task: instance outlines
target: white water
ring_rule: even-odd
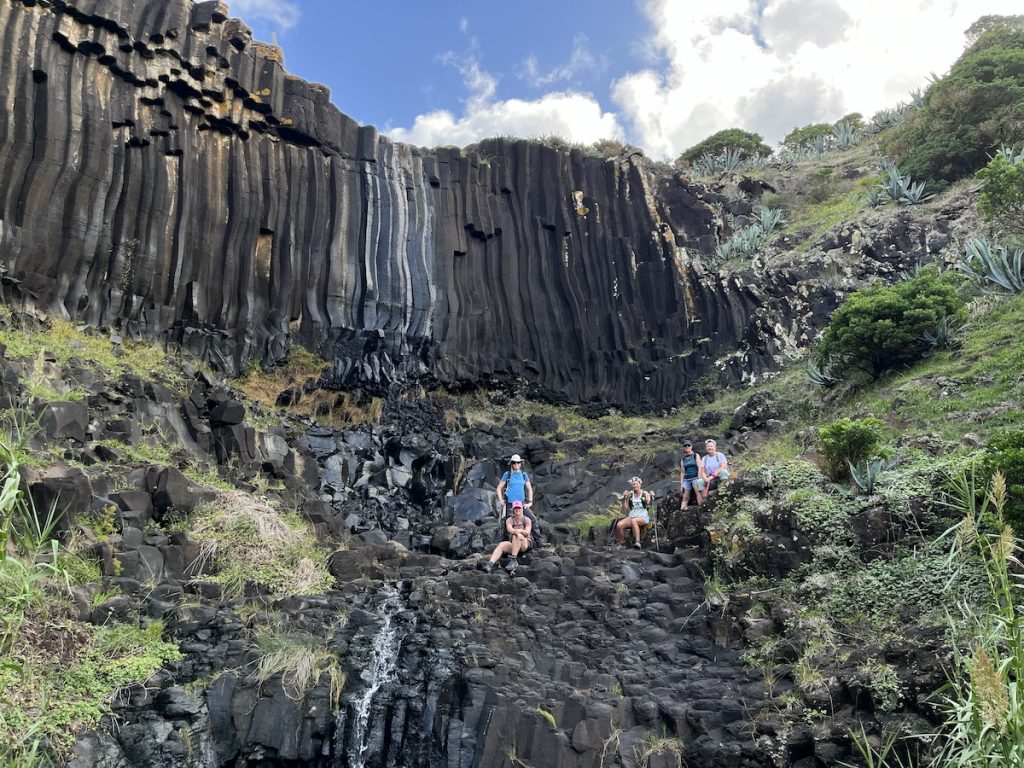
[[[361,698],[354,703],[355,717],[353,740],[353,754],[350,754],[350,765],[354,768],[365,768],[364,758],[368,745],[368,726],[373,698],[379,690],[394,679],[398,660],[401,643],[406,633],[400,633],[399,628],[394,625],[394,619],[402,607],[402,603],[399,593],[389,586],[382,590],[384,598],[378,609],[382,619],[381,627],[374,639],[372,651],[371,680]]]

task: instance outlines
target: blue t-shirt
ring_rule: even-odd
[[[699,471],[697,463],[698,458],[696,453],[692,453],[689,455],[684,455],[680,462],[683,472],[684,479],[693,479],[699,477]]]
[[[501,481],[506,484],[505,492],[506,502],[511,503],[517,501],[526,501],[525,488],[525,484],[530,482],[529,476],[522,470],[510,471],[506,471],[502,476]]]

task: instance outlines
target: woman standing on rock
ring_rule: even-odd
[[[689,503],[691,490],[696,496],[697,504],[703,503],[704,498],[704,490],[706,486],[706,473],[700,455],[694,451],[692,441],[686,439],[683,443],[683,456],[680,462],[680,483],[682,498],[680,509],[684,509]]]
[[[517,501],[521,502],[525,507],[533,503],[533,487],[529,475],[522,469],[523,462],[520,454],[513,454],[510,460],[509,470],[504,472],[496,489],[497,494],[504,504],[511,504]]]
[[[510,556],[505,568],[510,574],[514,572],[518,566],[517,556],[528,549],[532,542],[532,522],[524,513],[523,501],[514,501],[512,505],[512,514],[505,522],[505,529],[509,539],[501,542],[496,546],[489,560],[481,566],[484,571],[489,573],[502,556],[506,554]]]

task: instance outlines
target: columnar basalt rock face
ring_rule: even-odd
[[[577,402],[597,400],[639,407],[675,402],[687,384],[727,354],[732,375],[765,367],[778,347],[753,318],[763,300],[757,289],[701,274],[680,244],[707,249],[714,241],[708,205],[684,189],[660,196],[639,154],[605,159],[525,141],[488,141],[469,154],[453,149],[422,150],[392,142],[334,109],[326,89],[287,74],[280,49],[255,42],[223,3],[181,0],[0,0],[0,262],[31,302],[48,312],[176,341],[233,373],[247,360],[278,361],[292,342],[319,349],[334,360],[335,383],[388,382],[405,375],[428,375],[448,384],[524,380],[540,393]]]

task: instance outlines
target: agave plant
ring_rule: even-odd
[[[714,265],[726,261],[732,257],[734,248],[733,240],[731,239],[719,245],[716,249]]]
[[[759,153],[755,153],[749,157],[743,162],[742,167],[745,170],[757,170],[766,167],[771,161],[771,155],[763,155]]]
[[[915,205],[930,199],[934,195],[925,195],[926,182],[921,182],[913,183],[910,177],[905,177],[904,182],[904,188],[897,202],[908,205]]]
[[[830,367],[827,365],[820,367],[811,360],[808,360],[805,365],[805,370],[807,377],[811,382],[824,388],[831,388],[840,382],[841,378],[833,374]]]
[[[1024,145],[1017,155],[1012,147],[1003,146],[996,152],[996,156],[999,156],[1003,158],[1012,166],[1024,164]]]
[[[862,494],[869,496],[873,494],[878,476],[889,467],[884,458],[878,457],[855,464],[848,462],[852,482]]]
[[[855,125],[848,121],[842,121],[833,127],[832,133],[836,147],[841,150],[846,150],[858,145],[861,141],[861,134]]]
[[[809,147],[812,155],[816,158],[824,157],[829,152],[830,146],[830,135],[820,134],[822,135],[815,136]]]
[[[888,128],[897,126],[903,123],[906,118],[909,109],[909,105],[902,103],[894,108],[881,110],[874,115],[868,128],[868,133],[877,133]]]
[[[764,235],[768,235],[784,222],[782,209],[773,209],[766,206],[762,206],[755,211],[758,218],[757,223],[760,227]]]
[[[989,290],[1011,293],[1024,293],[1024,249],[1015,249],[1011,255],[1007,247],[999,245],[993,246],[983,237],[970,239],[966,245],[967,258],[957,262],[957,269],[979,282],[990,283]]]
[[[886,195],[876,188],[867,190],[862,197],[863,202],[872,207],[879,207],[889,202],[890,198]]]
[[[882,174],[882,180],[879,186],[882,198],[907,205],[915,205],[930,199],[933,195],[925,195],[926,184],[922,182],[915,183],[910,176],[904,176],[892,161],[884,159],[879,162]]]
[[[961,324],[952,316],[945,316],[938,321],[934,329],[923,333],[922,338],[927,347],[925,355],[929,356],[938,351],[956,346],[960,336],[967,328],[969,324]]]
[[[741,153],[739,149],[733,148],[725,148],[717,156],[706,152],[693,162],[693,169],[698,175],[707,176],[738,171],[742,163]]]
[[[733,249],[735,254],[747,257],[751,257],[757,253],[763,241],[764,234],[759,225],[753,224],[736,232],[733,237]]]

